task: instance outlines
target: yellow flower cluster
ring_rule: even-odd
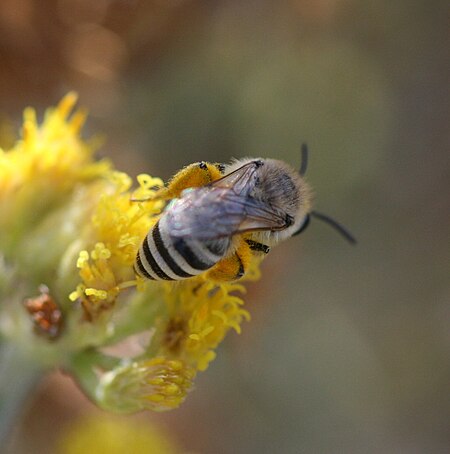
[[[0,200],[2,212],[0,228],[14,228],[14,222],[23,222],[24,215],[33,221],[54,204],[62,200],[77,183],[90,181],[108,172],[110,165],[108,160],[94,161],[92,155],[99,141],[86,142],[79,140],[78,134],[86,119],[86,112],[79,110],[69,117],[77,98],[76,94],[70,92],[56,108],[48,110],[42,124],[38,124],[35,111],[31,108],[25,109],[22,136],[22,140],[17,141],[13,148],[7,151],[0,149]],[[29,208],[34,207],[31,214]]]
[[[244,285],[228,282],[219,284],[209,281],[204,276],[181,282],[175,292],[173,285],[165,284],[165,299],[168,311],[168,316],[159,332],[160,336],[157,341],[160,346],[160,352],[170,357],[179,358],[185,361],[197,370],[204,371],[216,356],[215,349],[222,341],[229,330],[233,329],[238,333],[242,332],[240,326],[243,320],[250,320],[249,312],[242,308],[243,300],[233,293],[246,291]],[[254,265],[250,276],[256,275],[257,269]]]
[[[184,400],[197,372],[205,370],[215,357],[215,350],[230,329],[240,332],[241,323],[250,318],[237,294],[246,291],[242,284],[212,281],[206,274],[176,283],[147,281],[134,276],[133,265],[139,246],[163,210],[166,202],[154,196],[164,182],[148,175],[138,175],[139,188],[133,191],[131,178],[124,173],[116,171],[107,160],[94,160],[95,141],[86,142],[79,135],[87,114],[80,110],[72,114],[77,95],[69,93],[55,109],[48,110],[42,124],[38,124],[35,113],[31,108],[25,111],[23,138],[7,151],[0,150],[0,258],[11,264],[15,274],[9,286],[29,292],[44,283],[50,292],[48,296],[61,310],[65,323],[61,335],[47,349],[50,358],[41,358],[45,365],[64,357],[64,367],[72,372],[88,394],[104,408],[119,411],[133,411],[142,409],[165,410],[175,408]],[[148,330],[154,332],[142,355],[134,358],[116,359],[105,354],[102,348]],[[257,279],[259,275],[259,259],[254,258],[244,279]],[[0,296],[12,294],[0,287]],[[11,327],[15,337],[22,331]],[[40,300],[31,299],[35,307]]]
[[[187,366],[182,361],[172,360],[162,357],[154,357],[154,358],[132,362],[103,375],[101,384],[98,388],[98,400],[104,409],[123,412],[137,411],[147,409],[158,411],[170,410],[179,406],[184,400],[195,376],[195,370]]]
[[[99,170],[104,168],[104,162],[100,165],[91,163],[92,147],[75,139],[86,119],[86,113],[78,110],[69,120],[68,117],[76,101],[75,93],[69,93],[61,102],[56,109],[49,109],[41,126],[37,122],[35,109],[27,108],[24,114],[23,139],[17,142],[11,150],[1,152],[0,179],[0,196],[5,197],[15,190],[23,189],[25,185],[34,182],[37,178],[46,179],[52,187],[65,185],[67,187],[72,184],[74,180],[79,180],[90,174],[98,174]]]
[[[136,254],[142,239],[156,220],[155,215],[159,214],[163,206],[161,201],[156,200],[145,204],[134,203],[130,200],[131,196],[130,189],[132,182],[129,176],[120,172],[111,172],[109,176],[111,190],[102,194],[92,215],[88,242],[93,245],[92,250],[81,250],[76,264],[82,281],[70,296],[71,301],[81,301],[89,319],[93,318],[103,310],[113,306],[120,290],[136,284],[133,269],[133,265]],[[145,182],[154,186],[163,184],[160,179],[149,177]]]

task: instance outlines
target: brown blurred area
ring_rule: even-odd
[[[182,28],[186,28],[186,20],[190,15],[194,20],[200,16],[195,10],[195,1],[153,1],[125,0],[121,1],[99,0],[92,2],[81,0],[5,0],[0,7],[0,24],[2,35],[0,53],[3,69],[0,75],[0,96],[6,107],[13,109],[28,103],[43,105],[53,102],[67,90],[75,88],[91,100],[92,104],[105,108],[115,102],[120,94],[121,77],[129,71],[156,61],[170,46]]]
[[[450,193],[448,57],[448,2],[416,0],[366,2],[361,0],[220,1],[192,0],[3,0],[0,5],[0,113],[18,126],[24,105],[35,105],[41,112],[69,90],[76,90],[91,113],[86,133],[104,133],[109,140],[100,153],[111,156],[119,169],[135,174],[145,172],[166,178],[185,164],[201,159],[226,162],[233,156],[268,156],[298,163],[300,142],[308,141],[312,153],[307,176],[315,189],[317,208],[335,217],[350,228],[360,241],[356,249],[348,246],[328,228],[315,221],[304,235],[276,248],[264,263],[262,280],[252,285],[246,299],[253,318],[240,337],[231,333],[209,370],[198,378],[196,389],[178,411],[162,415],[139,415],[165,427],[186,451],[202,453],[340,452],[353,453],[442,453],[450,451],[449,353],[450,287],[449,271]],[[43,384],[17,430],[14,453],[53,453],[60,433],[76,418],[95,411],[66,376],[54,375]]]

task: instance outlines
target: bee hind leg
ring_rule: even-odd
[[[223,259],[216,264],[208,273],[208,278],[217,281],[232,281],[240,279],[245,273],[246,267],[243,262],[242,258],[236,253]]]
[[[249,245],[243,240],[239,246],[233,254],[219,261],[208,273],[208,278],[218,281],[232,281],[237,280],[243,277],[248,269],[252,255],[252,252]]]
[[[186,189],[204,186],[222,177],[222,175],[224,168],[223,164],[213,164],[205,161],[201,161],[188,165],[174,175],[164,187],[159,188],[152,196],[144,198],[133,197],[129,198],[131,202],[143,202],[151,200],[169,200],[180,197],[181,193]]]
[[[183,190],[190,188],[201,187],[206,185],[217,179],[221,178],[222,174],[220,169],[217,165],[204,161],[199,161],[201,162],[194,163],[187,166],[174,175],[168,183],[166,189],[168,198],[176,198],[180,196]]]

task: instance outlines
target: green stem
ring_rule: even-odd
[[[95,404],[96,399],[95,396],[95,391],[98,383],[98,379],[94,367],[98,359],[97,354],[94,350],[87,350],[73,356],[69,368],[69,370],[84,392]]]
[[[68,368],[74,378],[88,397],[95,403],[96,401],[96,391],[98,384],[98,375],[96,371],[99,368],[107,371],[116,367],[120,364],[121,360],[101,353],[94,349],[90,349],[73,355]]]
[[[136,334],[149,329],[154,326],[156,318],[162,314],[165,308],[163,301],[160,295],[154,295],[144,292],[137,294],[129,303],[124,314],[122,319],[118,320],[115,326],[114,334],[109,338],[105,345],[113,345],[131,335]]]
[[[20,417],[26,401],[28,397],[44,373],[42,367],[37,364],[23,351],[11,343],[5,342],[0,345],[0,446],[5,446],[17,421]]]

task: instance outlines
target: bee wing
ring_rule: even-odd
[[[280,230],[288,226],[286,215],[282,212],[256,199],[238,194],[231,188],[210,186],[191,190],[180,199],[176,200],[166,212],[170,236],[203,240],[212,240],[231,236],[238,233],[257,230]]]
[[[225,188],[232,189],[235,194],[242,195],[248,194],[248,192],[254,185],[257,177],[255,170],[261,165],[261,161],[255,160],[247,163],[230,173],[217,180],[216,180],[209,184],[209,187]]]
[[[237,197],[231,192],[225,196],[229,203],[240,207],[244,215],[241,221],[233,234],[242,233],[249,231],[267,230],[270,231],[283,230],[291,225],[291,221],[283,211],[275,207],[269,205],[260,200],[255,199],[251,197]]]

